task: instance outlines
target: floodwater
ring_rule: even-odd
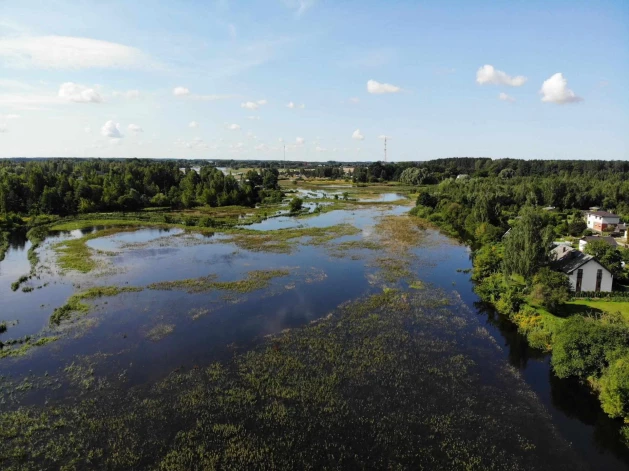
[[[99,252],[98,258],[103,265],[96,274],[60,273],[55,263],[54,244],[67,239],[80,237],[103,228],[52,234],[38,250],[41,261],[38,276],[24,284],[34,288],[33,292],[12,291],[10,284],[30,270],[27,254],[30,242],[15,239],[0,267],[0,320],[10,321],[8,330],[0,335],[0,342],[40,333],[60,336],[60,340],[42,347],[36,347],[25,357],[0,359],[0,376],[18,379],[26,375],[41,377],[61,371],[70,364],[88,359],[94,360],[95,375],[129,386],[155,381],[181,366],[190,367],[230,358],[237,351],[245,350],[268,335],[303,325],[326,315],[342,303],[373,293],[378,289],[369,283],[370,275],[377,270],[369,263],[371,255],[365,250],[362,257],[333,257],[323,246],[297,245],[292,253],[270,253],[240,249],[221,234],[201,235],[177,230],[143,229],[90,240],[87,245]],[[516,368],[548,411],[557,430],[592,469],[601,470],[625,469],[629,461],[628,451],[618,440],[619,422],[606,418],[593,395],[573,381],[557,379],[552,373],[547,355],[530,348],[512,324],[480,304],[466,270],[471,268],[469,249],[433,230],[426,230],[428,243],[415,249],[416,261],[410,262],[413,270],[425,284],[457,294],[465,307],[459,315],[474,318],[486,327],[500,346],[504,360]],[[249,271],[287,268],[291,275],[273,279],[268,288],[232,297],[218,290],[191,294],[185,291],[147,289],[94,300],[94,311],[69,326],[57,328],[49,326],[49,318],[54,308],[62,306],[72,294],[93,286],[145,287],[154,283],[215,275],[221,282],[244,279]],[[375,225],[381,216],[403,214],[409,207],[381,205],[362,209],[333,211],[300,219],[284,216],[269,219],[246,227],[250,229],[267,230],[301,227],[324,227],[347,222],[361,230],[360,234],[339,239],[345,241],[373,238]],[[42,388],[23,395],[19,403],[28,404],[70,400],[71,388],[46,389]],[[169,334],[157,340],[149,335],[159,326],[169,326]],[[378,201],[394,201],[401,196],[396,194],[384,194]]]

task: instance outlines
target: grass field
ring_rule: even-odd
[[[601,301],[603,300],[575,300],[577,301],[572,301],[566,304],[565,308],[570,314],[585,313],[589,311],[600,314],[604,312],[611,313],[620,312],[625,322],[629,323],[629,302]]]

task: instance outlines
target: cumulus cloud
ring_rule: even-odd
[[[327,152],[327,149],[323,147],[317,146],[315,149],[316,152]]]
[[[228,128],[229,130],[236,131],[241,129],[240,125],[236,124],[232,124],[228,126]]]
[[[385,83],[381,83],[374,80],[369,80],[367,83],[367,91],[372,94],[377,94],[396,93],[400,92],[401,88],[397,86],[391,84]]]
[[[241,103],[241,107],[244,108],[251,110],[257,110],[259,107],[258,103],[257,103],[250,101],[246,101],[248,102]]]
[[[263,100],[259,100],[258,99],[257,104],[263,106],[261,105],[266,105],[268,103],[266,99],[261,99]]]
[[[297,137],[296,140],[296,145],[301,146],[305,144],[305,142],[304,138],[300,137]]]
[[[517,76],[513,77],[502,71],[496,69],[491,65],[485,65],[478,69],[476,76],[476,82],[481,85],[487,84],[500,85],[504,85],[518,87],[524,84],[527,80],[527,78],[523,76]]]
[[[287,105],[288,108],[293,109],[296,107],[295,103],[291,101]]]
[[[114,122],[113,120],[109,120],[102,126],[101,130],[101,134],[105,137],[116,139],[120,139],[123,137],[121,133],[119,124]]]
[[[280,137],[279,139],[278,137],[278,142],[283,143],[284,141],[284,139]]]
[[[188,88],[180,86],[173,88],[173,95],[178,96],[186,96],[190,94],[190,90]]]
[[[364,135],[362,135],[359,129],[356,129],[352,134],[352,138],[358,140],[362,140],[364,139]]]
[[[136,134],[143,132],[143,128],[138,125],[134,124],[129,124],[128,127],[129,132]]]
[[[542,95],[542,101],[558,104],[576,103],[582,101],[583,99],[575,94],[572,90],[568,88],[567,80],[563,77],[562,73],[556,73],[548,79],[544,81],[539,93]]]
[[[54,36],[24,36],[0,39],[0,57],[5,66],[17,68],[70,69],[93,68],[121,68],[125,69],[147,67],[153,66],[152,61],[139,49],[111,42],[78,37]]]
[[[82,103],[100,103],[103,101],[101,96],[96,90],[71,82],[66,82],[61,85],[58,94],[59,97],[71,102]]]
[[[515,98],[514,98],[507,94],[503,92],[502,91],[499,95],[499,99],[503,101],[511,102],[512,103],[516,101]]]
[[[130,90],[126,91],[114,91],[111,96],[118,97],[129,99],[135,99],[139,98],[140,94],[139,90]]]
[[[196,121],[191,121],[188,126],[191,128],[197,128],[199,127],[199,123]]]

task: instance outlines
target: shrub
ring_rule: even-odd
[[[289,203],[289,207],[291,212],[296,212],[300,211],[303,205],[303,201],[302,199],[298,197],[294,197]]]
[[[603,410],[612,417],[625,417],[629,416],[629,355],[625,355],[612,363],[602,376],[600,382],[600,398]]]
[[[537,300],[540,304],[550,312],[556,314],[562,304],[568,300],[570,287],[568,277],[563,273],[554,271],[547,267],[540,269],[533,279],[534,284],[532,292],[533,298]]]

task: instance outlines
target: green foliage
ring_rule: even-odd
[[[541,268],[549,263],[549,250],[553,238],[552,229],[547,214],[530,207],[524,207],[520,214],[520,219],[515,223],[510,232],[505,238],[504,247],[504,257],[503,266],[507,274],[517,274],[529,279]]]
[[[595,257],[597,261],[610,271],[614,277],[617,277],[623,273],[623,269],[621,264],[622,260],[622,256],[615,246],[613,247],[603,240],[590,240],[585,247],[584,252]]]
[[[568,232],[571,236],[576,237],[582,236],[584,232],[587,228],[587,223],[580,217],[574,217],[572,221],[568,225]]]
[[[604,373],[600,380],[600,398],[603,409],[606,413],[612,417],[629,417],[629,355],[625,355],[612,362],[608,369]]]
[[[532,297],[541,305],[553,314],[557,314],[561,306],[568,301],[569,297],[570,284],[567,276],[561,272],[554,271],[547,267],[543,267],[535,275],[533,279],[533,284]]]
[[[607,366],[629,348],[629,328],[626,324],[601,322],[594,319],[580,316],[572,316],[564,322],[555,335],[553,349],[552,364],[556,374],[560,377],[576,376],[584,378],[591,376],[599,376]]]
[[[303,200],[299,197],[295,197],[290,201],[289,206],[291,212],[297,212],[301,210],[303,204]]]

